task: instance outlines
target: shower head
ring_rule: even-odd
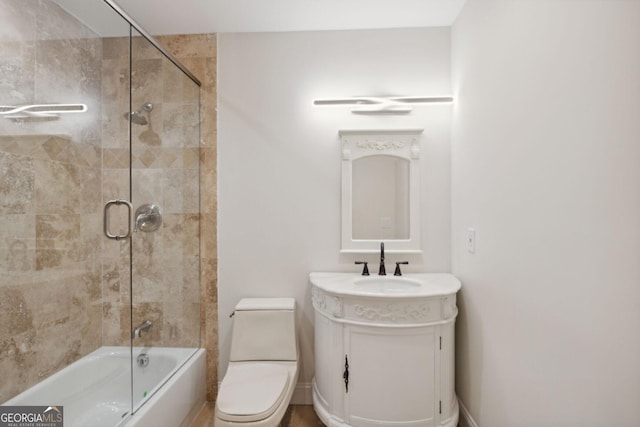
[[[147,102],[141,105],[136,111],[128,113],[124,113],[124,118],[130,121],[135,124],[142,125],[147,125],[148,121],[147,120],[142,113],[144,111],[151,112],[153,109],[153,103]]]
[[[136,111],[137,112],[125,113],[124,114],[124,118],[130,121],[135,124],[140,125],[147,125],[148,123],[147,119],[140,113]]]

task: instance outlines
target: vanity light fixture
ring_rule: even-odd
[[[355,114],[401,114],[410,113],[413,109],[412,104],[453,103],[453,97],[449,96],[393,96],[389,97],[367,96],[361,97],[340,98],[328,99],[318,99],[313,102],[315,106],[338,105],[352,105],[351,112]]]

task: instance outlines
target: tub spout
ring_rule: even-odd
[[[141,333],[148,330],[151,330],[153,325],[151,321],[149,320],[145,320],[144,322],[133,330],[132,336],[133,340],[141,337]]]

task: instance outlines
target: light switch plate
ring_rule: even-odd
[[[475,233],[475,229],[471,228],[467,228],[467,248],[468,252],[473,254],[475,253],[476,239]]]

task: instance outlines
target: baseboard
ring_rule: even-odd
[[[298,383],[295,389],[291,400],[291,404],[300,405],[313,405],[312,387],[312,383]]]
[[[460,416],[459,423],[458,427],[479,427],[477,423],[473,419],[471,415],[462,401],[458,398],[459,407],[460,411]]]

